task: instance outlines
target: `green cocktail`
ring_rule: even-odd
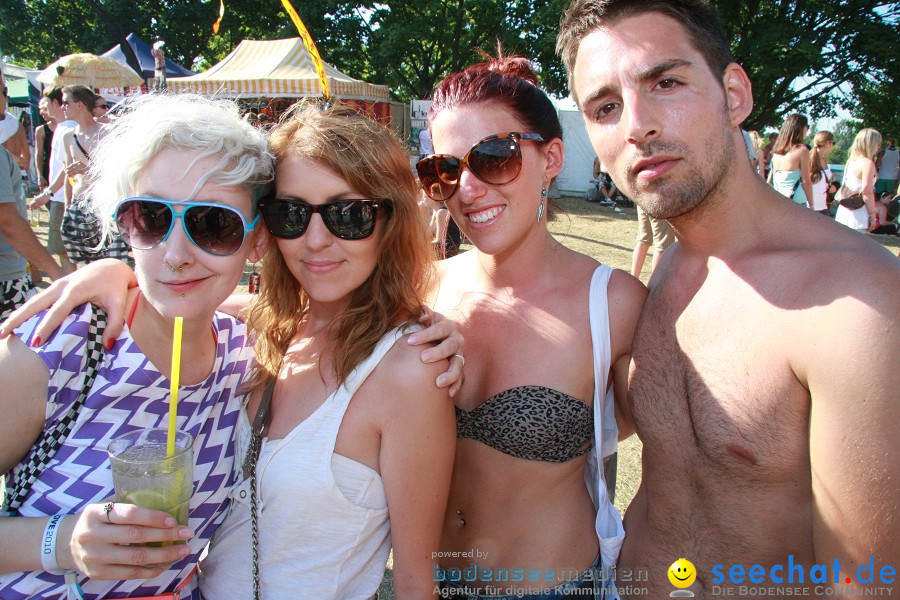
[[[189,503],[193,491],[192,470],[192,436],[186,432],[177,431],[175,438],[175,451],[173,456],[167,456],[167,430],[163,428],[138,430],[113,439],[108,447],[117,502],[134,504],[145,508],[166,512],[173,516],[179,525],[188,525]],[[147,546],[169,545],[173,542],[148,543]]]

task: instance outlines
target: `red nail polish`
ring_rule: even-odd
[[[36,347],[40,346],[42,340],[41,336],[35,336],[32,341],[31,343],[31,347]]]
[[[106,346],[105,346],[107,351],[111,350],[116,340],[115,338],[112,338],[107,341]]]

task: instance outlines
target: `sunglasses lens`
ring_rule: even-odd
[[[283,200],[264,200],[259,203],[260,211],[270,233],[277,238],[292,239],[299,237],[304,233],[309,223],[312,212],[308,204]]]
[[[460,173],[460,160],[454,157],[446,156],[433,156],[422,159],[417,165],[417,170],[422,187],[428,197],[436,201],[447,201],[457,189]]]
[[[219,256],[227,256],[233,254],[239,250],[243,243],[244,237],[244,227],[242,219],[236,211],[222,207],[208,206],[195,206],[188,208],[183,217],[185,226],[191,238],[198,247],[211,254]]]
[[[503,184],[508,183],[517,177],[521,169],[522,157],[518,143],[513,138],[499,138],[483,142],[473,147],[469,154],[468,164],[473,173],[485,182],[492,184]]]
[[[363,239],[371,235],[374,230],[377,210],[372,203],[356,201],[339,201],[326,204],[323,213],[325,223],[329,230],[341,239],[350,240],[356,240]]]
[[[123,238],[133,249],[150,249],[157,245],[167,235],[172,223],[172,210],[165,204],[151,201],[139,200],[125,201],[117,208],[116,219],[119,231]]]

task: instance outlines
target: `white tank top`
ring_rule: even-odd
[[[391,545],[388,508],[381,477],[367,466],[334,453],[336,438],[345,412],[353,395],[398,339],[418,327],[393,329],[379,341],[372,353],[318,409],[281,440],[264,440],[257,467],[259,518],[259,555],[261,594],[264,599],[301,598],[363,600],[373,596],[381,582]],[[234,488],[230,513],[212,541],[208,557],[202,563],[201,592],[206,599],[247,599],[252,593],[252,556],[249,479]],[[243,457],[249,442],[250,425],[245,413],[238,426],[238,452]]]
[[[864,232],[868,229],[868,209],[864,203],[859,209],[849,209],[841,205],[838,206],[835,217],[835,221],[856,230]],[[848,173],[849,169],[848,163],[843,180],[843,185],[849,191],[854,193],[861,192],[864,187],[863,181],[856,176]]]
[[[829,182],[832,176],[831,170],[826,168],[822,170],[822,174],[817,182],[813,182],[812,186],[813,202],[814,200],[813,209],[819,211],[827,209],[827,191],[829,186]]]

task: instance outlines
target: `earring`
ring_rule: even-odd
[[[260,294],[260,276],[257,272],[257,262],[252,263],[252,264],[252,273],[249,275],[248,282],[249,293],[254,294]]]
[[[548,194],[548,190],[546,186],[543,186],[541,194],[541,202],[538,209],[537,216],[537,222],[540,223],[544,214],[545,206],[545,200]]]

